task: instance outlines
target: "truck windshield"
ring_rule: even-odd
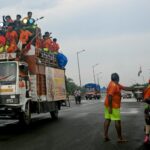
[[[6,85],[15,84],[16,82],[16,78],[17,68],[17,64],[14,62],[7,62],[3,63],[0,63],[0,85]]]
[[[95,88],[86,88],[86,92],[94,92],[95,90]]]

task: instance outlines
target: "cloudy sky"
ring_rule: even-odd
[[[77,62],[77,52],[84,49],[86,51],[79,54],[79,59],[82,85],[89,82],[93,82],[93,66],[98,63],[98,65],[94,67],[96,80],[99,77],[100,84],[106,86],[110,80],[111,73],[116,72],[120,75],[120,82],[124,85],[130,85],[136,82],[141,83],[146,82],[150,76],[150,16],[150,0],[4,0],[0,0],[1,3],[0,8],[0,18],[4,15],[11,15],[14,20],[16,14],[21,14],[23,18],[31,10],[35,19],[44,15],[44,20],[39,20],[38,24],[41,28],[43,32],[48,31],[53,32],[52,36],[57,38],[61,47],[61,51],[68,57],[68,63],[66,67],[66,75],[71,78],[79,85],[78,69]],[[139,66],[142,66],[142,74],[138,77]]]

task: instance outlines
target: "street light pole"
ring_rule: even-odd
[[[79,78],[80,88],[81,86],[81,76],[80,71],[79,58],[79,54],[85,51],[86,50],[82,50],[77,52],[77,57],[78,69]]]
[[[99,64],[96,64],[92,66],[93,70],[93,74],[94,82],[96,85],[95,73],[94,68]]]
[[[99,72],[98,74],[97,72],[97,82],[99,86],[99,75],[103,72]]]

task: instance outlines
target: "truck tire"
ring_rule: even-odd
[[[50,112],[52,120],[53,119],[54,120],[58,119],[58,109],[54,111],[52,111]]]
[[[50,112],[51,118],[54,120],[58,119],[58,106],[59,105],[55,104],[55,110]]]
[[[31,122],[31,114],[30,107],[30,103],[29,100],[26,104],[25,108],[25,112],[21,112],[19,119],[20,123],[24,125],[29,125]]]

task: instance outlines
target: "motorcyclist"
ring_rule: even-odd
[[[75,99],[76,105],[77,103],[81,104],[81,92],[78,88],[77,91],[76,89],[74,93]]]

